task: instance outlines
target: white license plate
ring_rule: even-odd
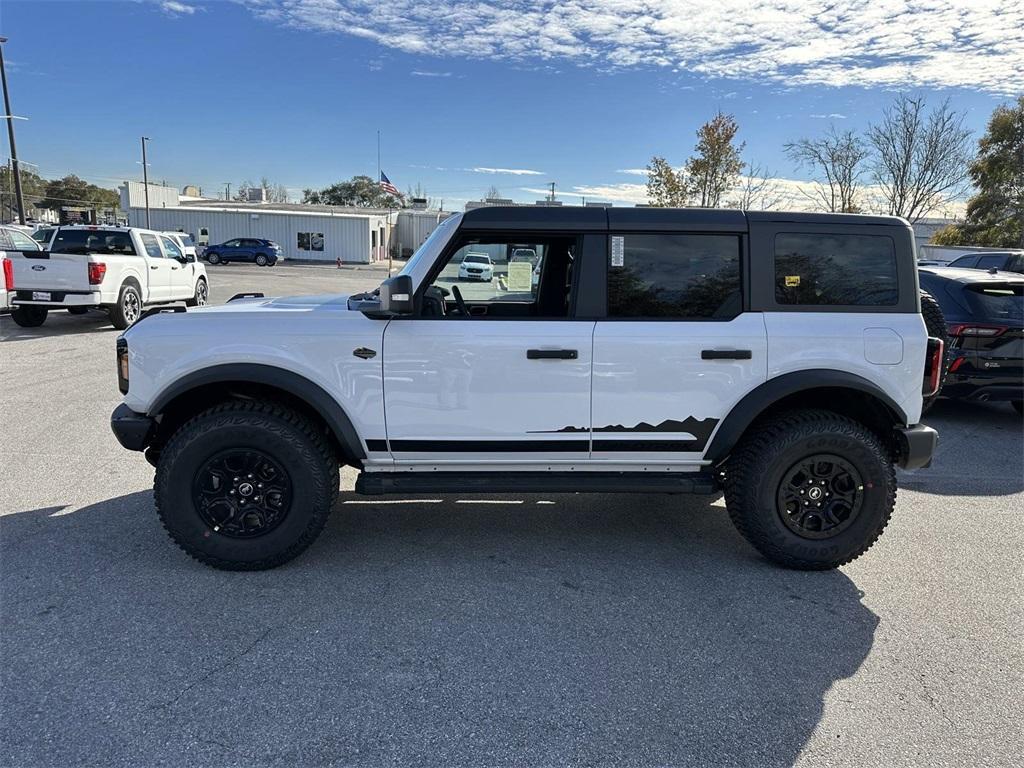
[[[32,301],[51,301],[51,292],[33,291],[32,294]]]

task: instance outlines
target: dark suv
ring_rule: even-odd
[[[1024,276],[1007,272],[987,272],[949,267],[924,267],[919,269],[920,285],[938,301],[945,317],[948,337],[948,368],[941,395],[945,397],[979,400],[1008,401],[1021,413],[1024,396]]]
[[[1024,273],[1024,253],[1020,252],[1006,251],[1008,252],[987,252],[964,254],[953,261],[947,266],[961,268],[1007,271],[1018,273]]]
[[[236,238],[221,244],[208,246],[204,253],[204,258],[211,264],[225,263],[234,261],[245,262],[253,262],[259,266],[273,266],[277,261],[281,252],[280,246],[272,241],[264,239],[248,238]]]

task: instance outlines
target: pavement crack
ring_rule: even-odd
[[[155,710],[167,710],[176,703],[187,693],[215,675],[233,667],[250,653],[271,634],[278,627],[269,627],[243,649],[227,659],[225,663],[214,668],[208,669],[177,692],[172,698],[165,702],[151,705],[148,709]]]

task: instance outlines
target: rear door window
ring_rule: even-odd
[[[898,303],[897,263],[893,239],[883,235],[781,233],[776,235],[774,245],[775,298],[779,304],[813,306],[890,306]]]
[[[1007,256],[1004,254],[994,254],[990,255],[982,256],[978,261],[977,267],[983,269],[1002,269],[1005,265],[1007,261]]]
[[[742,312],[740,268],[740,238],[736,235],[672,234],[612,234],[610,238],[608,274],[608,316],[614,318],[721,319],[731,319]]]
[[[27,235],[17,230],[7,230],[6,232],[15,250],[24,250],[35,251],[39,250],[39,246],[37,242]]]

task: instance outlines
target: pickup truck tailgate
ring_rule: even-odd
[[[89,291],[95,287],[89,284],[88,271],[89,256],[83,255],[62,253],[26,252],[7,252],[13,264],[14,287],[16,290],[63,291]]]

